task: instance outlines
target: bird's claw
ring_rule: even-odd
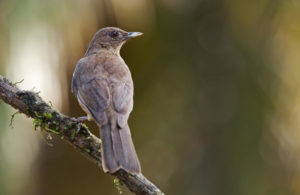
[[[76,134],[79,133],[80,129],[81,129],[81,125],[83,121],[88,120],[88,117],[86,116],[81,116],[83,117],[79,117],[77,118],[73,117],[72,120],[74,120],[78,122],[76,126]]]

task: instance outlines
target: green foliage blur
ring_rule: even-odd
[[[135,86],[134,108],[129,121],[138,155],[141,162],[143,174],[152,181],[167,194],[180,195],[300,195],[300,189],[300,29],[300,0],[150,0],[56,0],[47,1],[29,0],[1,0],[0,5],[0,74],[15,82],[25,79],[19,86],[28,90],[41,91],[41,96],[64,114],[76,117],[84,115],[70,90],[72,74],[77,61],[83,56],[92,37],[96,31],[105,26],[117,26],[128,31],[139,31],[145,34],[126,43],[121,52],[132,73]],[[44,195],[119,194],[113,183],[113,178],[102,171],[67,144],[56,137],[34,131],[32,127],[32,120],[20,115],[16,115],[13,127],[9,126],[11,116],[15,111],[4,103],[0,103],[0,195]],[[98,128],[92,121],[87,124],[97,136]],[[122,186],[123,194],[130,194],[126,188]],[[55,146],[50,147],[44,139]]]

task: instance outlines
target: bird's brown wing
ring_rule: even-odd
[[[99,125],[103,125],[107,123],[108,119],[107,118],[106,112],[105,112],[109,105],[110,99],[108,84],[105,78],[97,77],[93,73],[93,69],[89,68],[88,66],[84,66],[84,62],[79,62],[74,73],[72,83],[72,90],[75,94],[79,102],[85,109],[85,111],[88,111],[89,113]]]
[[[119,82],[112,84],[111,91],[112,89],[112,98],[113,106],[115,110],[118,114],[116,115],[118,116],[117,120],[117,124],[122,128],[127,124],[127,122],[129,115],[133,108],[133,88],[131,83]]]

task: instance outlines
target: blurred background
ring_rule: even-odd
[[[182,195],[300,195],[300,1],[296,0],[140,0],[55,0],[49,1],[27,0],[0,0],[0,74],[15,82],[25,79],[19,86],[24,89],[39,91],[44,100],[51,103],[63,114],[78,117],[84,114],[70,90],[71,77],[77,61],[83,56],[91,39],[96,31],[105,26],[117,26],[129,31],[141,31],[145,35],[130,41],[123,47],[121,54],[131,69],[135,85],[134,108],[129,121],[144,175],[152,181],[167,194]],[[15,111],[8,105],[0,103],[0,195],[45,195],[118,194],[113,184],[113,178],[82,156],[72,147],[54,136],[50,143],[55,146],[49,147],[39,132],[32,129],[32,120],[20,115],[16,115],[13,127],[9,126],[11,116]],[[98,128],[92,123],[87,124],[98,137]],[[124,194],[129,194],[127,188],[123,187]]]

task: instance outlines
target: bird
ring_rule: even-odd
[[[94,120],[100,130],[100,134],[102,142],[102,165],[104,172],[114,173],[121,169],[135,175],[141,173],[141,167],[132,139],[130,129],[128,125],[128,119],[133,107],[133,82],[130,70],[120,55],[120,50],[123,44],[130,39],[144,34],[140,32],[128,32],[117,27],[103,27],[93,37],[83,58],[79,59],[73,74],[71,89],[79,103],[82,109],[86,112],[87,116],[75,118],[79,121],[88,120]]]

